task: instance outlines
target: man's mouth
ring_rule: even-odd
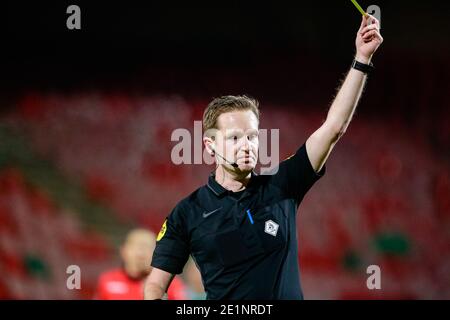
[[[242,159],[244,163],[248,163],[254,159],[252,156],[247,156],[240,158]]]

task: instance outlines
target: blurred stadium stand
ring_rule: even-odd
[[[29,94],[18,101],[15,109],[2,118],[0,149],[0,230],[0,266],[6,275],[0,286],[2,298],[87,298],[92,293],[97,274],[117,262],[114,247],[126,226],[136,224],[158,231],[161,224],[176,202],[204,183],[212,168],[205,165],[173,165],[170,159],[171,148],[176,144],[170,140],[171,132],[177,128],[193,129],[193,120],[201,120],[201,111],[207,101],[191,103],[179,96],[140,96],[106,94],[98,93],[72,94]],[[442,156],[419,132],[389,118],[381,124],[357,117],[329,161],[327,175],[311,191],[300,208],[298,224],[303,285],[308,298],[376,298],[382,294],[369,292],[365,286],[367,265],[379,264],[383,273],[383,297],[398,298],[450,298],[450,288],[444,279],[450,280],[450,210],[449,200],[450,188],[449,171]],[[262,128],[280,128],[280,159],[285,158],[299,146],[322,120],[324,114],[296,105],[304,113],[273,105],[262,106]],[[71,264],[81,265],[83,273],[83,288],[80,292],[65,290],[65,268]]]

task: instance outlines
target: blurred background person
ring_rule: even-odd
[[[144,229],[133,229],[127,234],[124,242],[120,249],[120,255],[123,263],[120,268],[107,271],[100,275],[96,294],[94,298],[102,300],[139,300],[143,299],[143,286],[144,280],[151,271],[150,265],[156,239],[154,233]],[[178,300],[187,299],[186,290],[186,286],[180,278],[175,277],[172,282],[168,290],[166,298],[170,300]]]

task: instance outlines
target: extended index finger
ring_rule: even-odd
[[[360,31],[365,27],[367,26],[368,22],[368,16],[370,15],[364,15],[363,17],[362,15],[362,20],[359,30]]]

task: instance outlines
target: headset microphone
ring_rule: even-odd
[[[232,162],[228,160],[224,157],[218,153],[213,149],[211,148],[213,152],[214,153],[218,155],[220,157],[225,161],[229,163],[229,164],[235,168],[239,167],[237,166],[239,165],[235,162]]]

